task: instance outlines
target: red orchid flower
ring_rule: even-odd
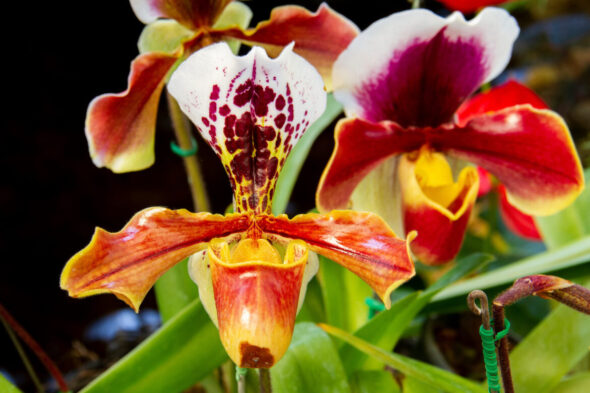
[[[283,354],[289,345],[298,306],[303,298],[304,286],[317,269],[308,251],[317,252],[343,265],[367,282],[389,307],[389,292],[414,275],[414,267],[409,255],[408,242],[397,238],[384,221],[374,214],[348,211],[334,211],[329,214],[303,214],[290,219],[285,215],[276,217],[271,214],[271,205],[277,178],[287,156],[308,125],[321,115],[326,106],[326,95],[321,75],[289,46],[274,60],[269,59],[263,49],[255,47],[246,57],[235,57],[224,42],[201,49],[183,62],[171,76],[168,89],[220,158],[228,174],[234,194],[234,213],[223,216],[154,207],[137,213],[120,232],[110,233],[98,228],[89,245],[69,260],[62,274],[61,285],[72,297],[82,297],[105,292],[113,293],[136,310],[150,288],[165,271],[184,258],[196,253],[190,264],[191,275],[198,284],[203,303],[219,329],[222,343],[235,363],[241,367],[271,367]]]
[[[446,8],[466,13],[474,12],[484,7],[489,6],[496,5],[508,2],[514,0],[437,0],[446,6]]]
[[[154,137],[156,116],[160,95],[168,74],[179,63],[195,51],[214,42],[225,40],[238,40],[246,44],[263,46],[272,56],[277,55],[289,42],[296,41],[295,51],[304,57],[320,70],[326,79],[326,85],[330,86],[329,74],[332,64],[339,54],[358,33],[358,27],[323,3],[315,14],[297,6],[276,7],[271,13],[269,20],[259,23],[255,28],[245,29],[251,17],[251,11],[244,4],[227,0],[131,0],[131,5],[138,18],[147,25],[140,38],[139,46],[142,53],[132,62],[127,91],[117,94],[106,94],[96,97],[89,105],[86,120],[86,132],[91,156],[95,165],[99,167],[107,167],[116,173],[140,170],[151,166],[154,161]]]
[[[342,102],[348,117],[337,124],[335,149],[319,183],[317,202],[320,212],[352,205],[353,209],[379,212],[395,229],[402,227],[408,232],[416,230],[419,235],[410,248],[423,263],[434,265],[452,260],[460,249],[469,216],[478,193],[479,178],[476,168],[461,163],[467,161],[482,167],[495,175],[506,188],[508,202],[528,215],[549,215],[571,204],[584,187],[582,169],[567,127],[559,115],[547,109],[540,109],[529,102],[507,100],[502,89],[493,90],[460,106],[479,86],[497,76],[509,61],[512,46],[519,30],[515,20],[504,9],[486,8],[468,23],[458,11],[444,19],[426,10],[411,10],[392,15],[375,23],[357,37],[336,61],[333,71],[334,96]],[[511,88],[522,90],[520,85]]]

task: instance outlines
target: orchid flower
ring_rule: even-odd
[[[411,10],[395,14],[376,22],[358,36],[335,62],[333,72],[334,95],[343,104],[348,117],[337,124],[335,133],[336,147],[319,183],[317,202],[320,212],[345,207],[378,212],[395,230],[418,231],[418,236],[411,246],[413,253],[424,263],[434,265],[452,260],[460,249],[469,216],[477,196],[479,179],[476,167],[465,166],[465,160],[482,167],[495,175],[505,187],[509,203],[528,215],[550,215],[573,202],[584,186],[582,169],[566,124],[558,114],[506,95],[503,89],[495,89],[470,101],[464,102],[479,86],[497,76],[508,63],[513,43],[519,31],[516,21],[504,10],[487,7],[470,22],[457,12],[444,19],[426,10]],[[519,84],[513,89],[526,95]]]
[[[506,3],[513,0],[437,0],[446,6],[447,9],[459,11],[465,13],[474,12],[484,7]]]
[[[159,98],[170,71],[193,52],[214,42],[225,40],[238,40],[246,44],[263,46],[272,55],[277,55],[286,44],[296,41],[295,52],[299,53],[320,70],[330,86],[329,74],[332,64],[339,54],[358,33],[358,27],[323,3],[315,14],[297,6],[276,7],[271,13],[270,20],[259,23],[255,29],[244,29],[251,19],[251,12],[246,5],[228,0],[130,0],[134,13],[146,26],[140,37],[138,45],[141,53],[132,63],[127,90],[118,94],[106,94],[96,97],[89,105],[86,120],[86,134],[93,163],[99,167],[107,167],[116,173],[142,170],[154,163],[154,140],[155,124]]]
[[[285,352],[290,342],[297,309],[302,300],[305,286],[318,268],[309,251],[317,252],[344,266],[366,281],[389,308],[391,291],[414,275],[414,268],[409,253],[408,242],[398,238],[382,219],[371,213],[335,210],[329,214],[303,214],[290,219],[286,215],[272,216],[271,207],[277,177],[289,152],[307,128],[325,109],[326,95],[320,74],[288,45],[275,60],[269,59],[262,48],[255,47],[245,57],[235,57],[225,43],[218,43],[198,51],[181,64],[171,77],[167,88],[220,158],[227,172],[234,194],[234,212],[225,216],[153,207],[137,213],[120,232],[110,233],[98,228],[89,245],[69,260],[62,274],[61,285],[72,297],[82,297],[105,292],[113,293],[136,310],[149,289],[164,272],[182,259],[194,254],[189,265],[190,273],[199,286],[199,292],[204,305],[219,329],[222,343],[232,360],[241,367],[270,368]]]

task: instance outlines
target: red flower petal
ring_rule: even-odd
[[[415,236],[411,233],[406,241],[399,239],[381,218],[371,213],[348,211],[333,211],[328,215],[314,214],[303,214],[290,219],[285,214],[278,217],[263,215],[256,217],[256,223],[269,239],[275,238],[284,242],[291,239],[305,240],[311,250],[327,257],[342,265],[357,275],[370,285],[381,298],[386,306],[390,306],[389,294],[396,288],[414,275],[414,266],[408,251],[408,244]]]
[[[567,127],[560,116],[550,110],[540,110],[524,105],[472,117],[466,126],[431,134],[430,139],[433,147],[481,166],[496,176],[506,187],[508,201],[524,213],[534,215],[547,215],[552,214],[569,205],[574,200],[584,187],[584,180],[581,165]]]
[[[146,24],[150,23],[159,18],[174,19],[190,29],[195,31],[198,27],[207,26],[211,26],[227,5],[232,0],[130,0],[132,8],[139,20]]]
[[[466,13],[474,12],[484,7],[492,5],[496,5],[508,2],[514,0],[437,0],[444,4],[448,9],[460,11]]]
[[[250,45],[256,45],[264,47],[270,56],[277,56],[285,46],[294,41],[295,43],[294,51],[302,56],[316,67],[324,79],[329,91],[331,87],[331,78],[332,66],[336,59],[358,33],[358,28],[349,20],[340,14],[334,11],[326,4],[322,3],[317,11],[313,13],[299,6],[283,6],[274,8],[271,12],[270,19],[259,23],[255,28],[244,31],[236,28],[217,31],[218,34],[239,39]]]
[[[154,137],[156,117],[160,94],[164,83],[164,77],[177,59],[175,56],[158,53],[148,53],[139,56],[132,62],[127,91],[117,94],[105,94],[97,97],[89,104],[86,120],[86,135],[89,144],[90,154],[96,166],[101,167],[105,166],[117,173],[145,169],[154,163]]]
[[[492,179],[490,173],[488,172],[484,169],[480,167],[477,167],[477,169],[479,177],[479,184],[478,197],[485,195],[491,191],[492,187]]]
[[[317,205],[321,212],[347,207],[351,195],[358,183],[373,169],[390,156],[404,152],[418,149],[425,141],[424,134],[413,130],[409,131],[392,122],[373,123],[354,118],[339,121],[336,127],[335,136],[336,145],[329,162],[323,172],[318,188],[316,198]]]
[[[500,213],[505,224],[512,232],[524,238],[531,240],[541,241],[542,239],[541,235],[538,230],[533,217],[522,212],[510,204],[507,199],[505,187],[499,184],[498,188]]]
[[[530,104],[533,108],[544,109],[548,108],[542,99],[535,94],[532,90],[516,81],[512,80],[499,86],[494,87],[487,91],[476,95],[462,104],[456,112],[456,122],[461,125],[467,123],[472,117],[501,110],[510,107],[518,105]]]
[[[101,293],[112,293],[136,310],[151,287],[162,274],[176,263],[201,249],[213,238],[229,236],[246,230],[252,221],[249,216],[238,214],[223,216],[206,213],[191,213],[186,210],[171,210],[163,208],[149,208],[136,214],[121,231],[113,233],[97,228],[90,244],[71,258],[63,269],[60,287],[67,290],[72,297],[83,297]]]

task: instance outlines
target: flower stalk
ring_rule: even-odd
[[[270,376],[270,372],[268,368],[260,368],[259,371],[259,375],[260,393],[272,393],[272,389]]]

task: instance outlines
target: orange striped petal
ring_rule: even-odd
[[[335,147],[331,157],[321,177],[316,196],[316,203],[320,212],[325,212],[335,209],[347,208],[351,196],[354,190],[364,177],[390,156],[404,152],[418,149],[425,141],[423,133],[404,129],[394,122],[387,122],[373,123],[357,118],[340,120],[337,124],[335,132]]]
[[[106,94],[96,97],[89,105],[86,118],[86,136],[88,141],[90,154],[96,167],[106,167],[117,173],[141,170],[151,166],[154,161],[154,140],[155,124],[159,99],[164,83],[165,76],[177,59],[175,56],[162,53],[148,53],[139,56],[132,62],[127,91],[117,94]]]
[[[398,176],[401,188],[402,202],[402,213],[405,232],[417,231],[418,235],[411,245],[411,249],[421,262],[430,265],[438,265],[452,260],[458,253],[463,240],[470,213],[475,202],[479,186],[479,178],[476,168],[470,167],[464,168],[459,175],[458,181],[454,182],[452,173],[449,165],[441,154],[422,151],[418,153],[406,154],[401,157],[398,168]]]
[[[199,27],[206,26],[211,26],[231,0],[130,0],[131,6],[135,14],[139,20],[146,24],[150,23],[159,18],[170,19],[174,19],[191,30],[195,30]]]
[[[339,55],[359,33],[358,28],[349,20],[333,10],[323,2],[314,14],[299,6],[292,5],[277,7],[272,10],[269,20],[261,22],[254,28],[245,31],[236,28],[217,31],[221,35],[236,38],[250,45],[256,45],[264,47],[271,56],[277,56],[285,46],[294,41],[295,45],[294,51],[303,57],[315,66],[323,77],[328,90],[331,90],[331,78],[332,66]]]
[[[498,185],[499,203],[499,208],[501,216],[506,226],[514,233],[524,238],[531,240],[541,241],[542,239],[534,220],[533,217],[522,212],[510,204],[507,199],[505,187],[502,185]]]
[[[463,125],[468,121],[475,116],[497,111],[514,106],[528,104],[537,109],[546,109],[548,108],[544,101],[533,91],[527,87],[516,81],[511,80],[501,85],[494,87],[487,91],[476,95],[463,103],[459,108],[455,114],[457,124]]]
[[[532,275],[517,279],[512,286],[503,292],[494,299],[494,305],[506,307],[528,296],[533,295],[539,296],[545,298],[552,298],[568,306],[586,314],[590,314],[590,290],[582,286],[556,276],[544,275]]]
[[[225,237],[245,231],[252,221],[248,216],[239,214],[223,216],[206,213],[192,213],[185,210],[172,210],[156,207],[143,210],[135,215],[120,232],[113,233],[97,228],[89,245],[72,257],[65,266],[61,278],[61,288],[67,290],[72,297],[84,297],[101,293],[112,293],[137,311],[141,302],[156,280],[167,270],[181,260],[205,247],[212,238]]]
[[[214,149],[224,165],[234,191],[236,211],[270,212],[271,203],[277,178],[288,154],[310,124],[323,113],[326,103],[326,95],[321,77],[313,67],[302,58],[292,52],[292,47],[287,47],[277,59],[270,59],[262,48],[253,48],[247,56],[236,57],[224,42],[207,47],[195,53],[182,63],[172,75],[168,84],[169,91],[178,101],[182,109],[197,126],[202,135]]]
[[[308,254],[307,246],[301,241],[290,242],[282,264],[278,252],[265,240],[244,239],[230,252],[228,244],[221,241],[212,242],[208,251],[220,338],[228,354],[235,364],[243,368],[270,368],[284,355],[291,340]]]
[[[371,213],[348,211],[333,211],[329,214],[303,214],[290,219],[285,215],[277,216],[263,215],[256,217],[256,223],[269,239],[284,242],[294,239],[304,240],[311,250],[327,257],[347,268],[369,284],[382,299],[388,309],[390,305],[389,295],[392,291],[414,275],[414,266],[409,253],[408,245],[415,235],[411,233],[406,241],[399,239],[381,218]]]
[[[536,109],[527,104],[512,107],[472,117],[464,126],[431,135],[431,143],[434,148],[445,151],[450,155],[475,163],[495,175],[506,188],[508,201],[524,213],[532,215],[550,215],[570,205],[584,188],[584,181],[582,168],[568,129],[562,118],[550,110]]]

